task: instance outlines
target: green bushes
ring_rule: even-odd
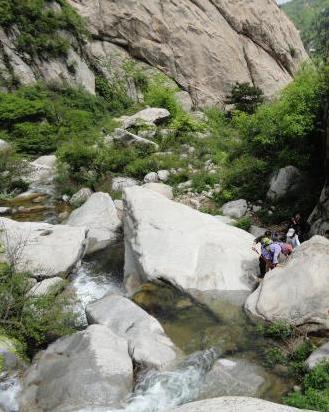
[[[166,84],[166,78],[160,75],[153,78],[150,82],[145,93],[144,101],[146,105],[153,107],[163,108],[167,109],[170,113],[172,117],[176,117],[176,115],[182,111],[175,97],[175,94],[178,90]]]
[[[27,166],[17,154],[12,150],[4,152],[0,153],[0,194],[3,196],[8,196],[19,193],[26,190],[28,185],[21,178],[26,174],[27,170]]]
[[[133,105],[133,101],[129,98],[127,93],[125,80],[120,80],[117,78],[115,78],[110,81],[103,76],[99,75],[96,78],[96,91],[99,96],[103,97],[108,104],[111,111],[117,112],[121,112],[126,109],[127,109]]]
[[[232,88],[230,95],[227,98],[226,103],[234,105],[235,109],[241,111],[251,114],[254,113],[258,106],[264,102],[264,96],[262,90],[248,83],[236,83]]]
[[[302,392],[292,393],[284,398],[284,403],[299,408],[316,410],[325,412],[329,412],[329,362],[323,362],[315,367],[313,370],[307,372],[304,379]]]
[[[107,104],[102,98],[93,96],[82,89],[76,89],[61,85],[50,85],[38,84],[34,86],[20,88],[16,92],[6,93],[0,93],[0,133],[4,139],[10,141],[16,147],[19,152],[29,154],[46,154],[54,152],[62,143],[70,141],[74,138],[78,139],[81,144],[91,144],[99,138],[102,129],[105,133],[114,126],[109,121],[109,108]]]
[[[234,112],[231,120],[226,119],[212,109],[209,113],[209,122],[213,135],[217,137],[218,144],[213,146],[213,161],[220,165],[222,170],[222,193],[218,198],[222,202],[236,198],[244,198],[250,201],[261,199],[265,200],[271,174],[280,168],[289,165],[293,165],[310,174],[316,180],[322,174],[322,153],[323,137],[319,128],[323,115],[324,100],[329,86],[325,67],[306,66],[300,72],[292,83],[287,86],[276,100],[260,105],[252,115],[241,111]],[[308,214],[313,206],[317,195],[316,191],[305,201],[305,193],[294,198],[294,204],[300,206],[302,213]],[[277,213],[270,217],[264,215],[265,220],[274,223],[279,223],[281,216],[285,218],[287,213],[279,215],[280,206]],[[285,199],[285,209],[287,209],[287,199]]]
[[[40,297],[36,297],[29,294],[31,287],[31,283],[26,273],[18,273],[12,267],[2,263],[0,266],[0,328],[9,336],[17,339],[23,343],[29,355],[33,355],[38,349],[42,348],[48,343],[57,338],[73,331],[74,317],[66,308],[67,301],[54,290],[46,296]]]
[[[26,1],[16,0],[0,0],[0,24],[4,29],[8,31],[15,25],[19,31],[16,41],[16,46],[21,52],[30,54],[32,57],[37,56],[44,58],[65,56],[70,46],[69,40],[60,34],[60,30],[65,30],[73,33],[81,42],[87,33],[85,26],[82,20],[74,10],[67,4],[65,0],[58,0],[57,3],[61,8],[53,10],[45,0],[30,0]]]
[[[252,224],[251,219],[248,217],[243,217],[236,222],[235,226],[246,231],[250,231],[249,230]]]

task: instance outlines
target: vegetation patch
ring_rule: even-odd
[[[67,37],[60,33],[60,31],[66,31],[72,33],[81,42],[87,34],[84,22],[78,14],[67,4],[65,0],[58,0],[51,2],[44,0],[0,0],[0,24],[8,33],[14,26],[19,30],[15,41],[17,49],[23,53],[28,53],[31,57],[54,58],[66,55],[70,46],[70,43]]]

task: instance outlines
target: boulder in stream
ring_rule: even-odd
[[[299,409],[274,403],[260,399],[247,397],[227,396],[189,403],[176,408],[167,409],[166,412],[233,412],[237,411],[242,412],[299,412],[306,411]]]
[[[181,204],[169,200],[163,196],[141,187],[126,188],[124,194],[125,273],[125,284],[129,292],[133,292],[143,283],[161,278],[168,280],[184,289],[211,290],[244,290],[251,291],[253,285],[250,275],[258,272],[258,257],[251,249],[254,237],[242,230],[222,223],[212,216],[199,212]]]
[[[25,376],[20,408],[20,412],[42,411],[63,412],[78,411],[84,409],[102,407],[115,408],[132,392],[133,376],[133,367],[131,359],[128,353],[128,345],[126,340],[114,334],[109,328],[99,325],[92,325],[85,330],[63,338],[50,345],[46,350],[38,354]]]
[[[296,249],[286,265],[282,267],[278,267],[270,272],[266,274],[265,278],[256,291],[248,297],[245,307],[248,314],[253,318],[274,322],[279,320],[283,320],[296,326],[306,325],[313,331],[329,329],[328,307],[329,273],[329,240],[320,236],[315,236]]]
[[[201,394],[202,398],[209,398],[221,396],[260,396],[267,387],[265,377],[265,371],[259,366],[243,359],[218,359],[206,376],[204,383],[201,389]]]
[[[0,259],[14,263],[18,270],[31,273],[33,276],[41,278],[49,278],[57,276],[66,276],[80,261],[84,253],[87,230],[83,227],[75,227],[63,225],[55,225],[39,222],[19,222],[6,218],[0,218],[0,244],[2,243],[5,249],[4,253],[0,254]]]
[[[162,368],[166,366],[176,359],[176,349],[173,343],[166,335],[160,323],[132,301],[122,296],[115,294],[110,294],[99,300],[88,305],[86,309],[87,318],[89,323],[95,323],[107,326],[115,333],[125,339],[129,342],[129,350],[135,362],[148,367]]]
[[[99,192],[91,195],[89,199],[79,208],[73,211],[66,222],[67,225],[79,227],[84,227],[89,228],[87,238],[88,242],[87,247],[86,254],[91,254],[97,251],[104,249],[120,237],[121,222],[118,216],[115,205],[111,197],[106,193]]]

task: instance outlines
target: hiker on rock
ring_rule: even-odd
[[[308,226],[306,222],[304,222],[300,213],[297,213],[292,217],[291,222],[289,228],[290,230],[290,228],[294,229],[297,235],[300,242],[303,242],[305,239],[305,234],[306,234],[308,230]]]
[[[298,235],[296,232],[297,231],[293,228],[290,228],[287,233],[286,236],[286,243],[291,245],[293,249],[300,246],[300,243]]]
[[[266,273],[270,270],[274,269],[278,264],[279,262],[279,257],[282,251],[280,243],[276,242],[271,241],[273,240],[268,239],[263,242],[262,247],[262,255],[265,260],[266,264]]]
[[[272,233],[272,232],[268,230],[264,233],[265,234],[258,237],[254,240],[254,244],[253,249],[254,250],[258,253],[259,253],[256,248],[255,245],[258,245],[256,244],[261,243],[261,247],[263,248],[263,244],[266,243],[268,243],[268,241],[271,241]],[[262,253],[261,252],[259,259],[260,278],[264,278],[264,277],[266,273],[266,259],[264,258]]]

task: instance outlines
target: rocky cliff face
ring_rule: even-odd
[[[110,62],[113,66],[118,65],[128,57],[132,57],[162,71],[175,80],[179,86],[190,93],[195,105],[204,105],[222,103],[235,82],[249,82],[262,88],[267,95],[272,95],[289,82],[301,63],[307,57],[297,31],[273,0],[182,0],[178,2],[173,0],[67,0],[81,15],[86,17],[92,37],[84,47],[83,53],[72,43],[72,48],[67,59],[63,60],[29,62],[29,57],[20,55],[13,45],[14,32],[10,37],[0,30],[0,66],[4,73],[14,73],[24,84],[40,78],[51,79],[61,78],[72,83],[81,83],[90,91],[94,90],[94,69],[106,73],[104,62]]]
[[[324,146],[325,156],[325,183],[318,203],[311,215],[309,219],[309,222],[311,226],[310,234],[312,235],[319,234],[324,236],[329,229],[329,111],[328,109],[327,122],[327,126],[326,141]]]
[[[297,31],[293,25],[281,11],[273,0],[182,0],[178,2],[172,0],[69,0],[70,4],[76,8],[80,14],[88,19],[91,32],[106,48],[109,43],[127,51],[134,57],[160,69],[172,78],[184,89],[190,92],[195,103],[201,105],[222,103],[235,82],[250,82],[262,88],[267,95],[272,95],[289,82],[302,61],[307,57]]]

